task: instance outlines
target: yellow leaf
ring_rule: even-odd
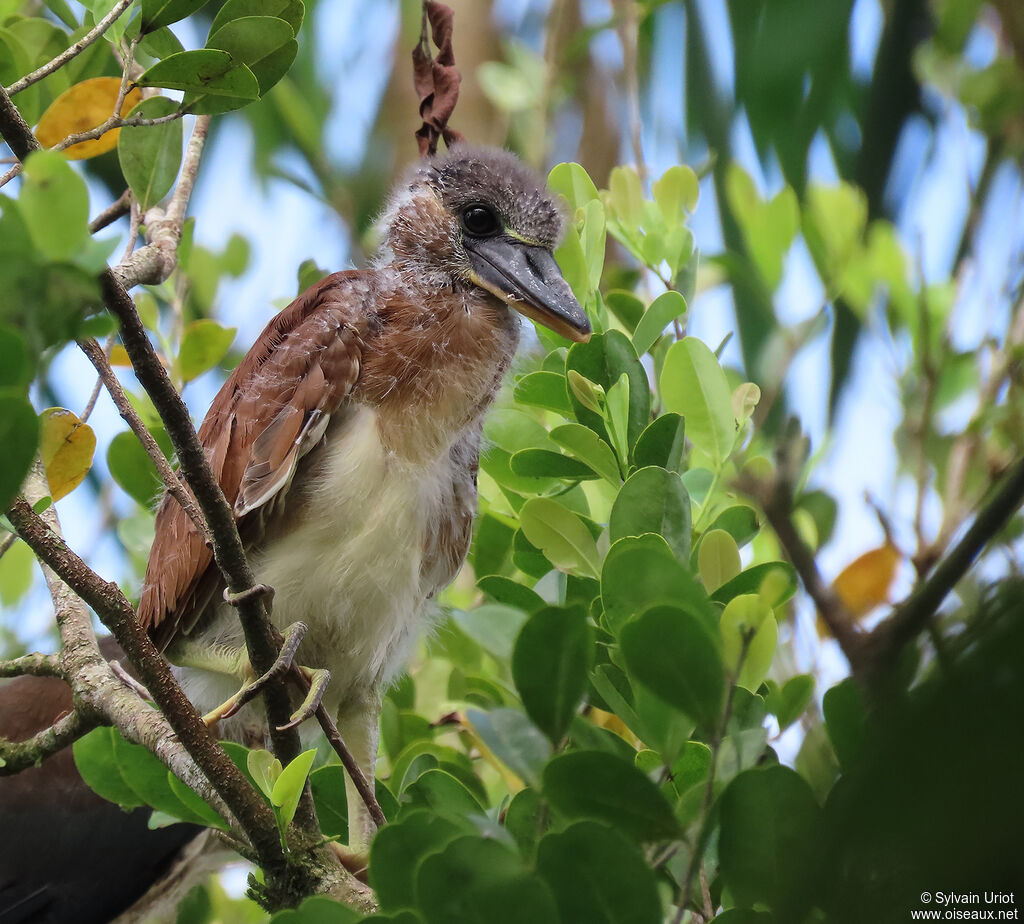
[[[120,366],[131,367],[131,361],[123,345],[117,344],[112,347],[109,359],[112,366]]]
[[[886,601],[900,561],[900,554],[893,544],[887,544],[863,554],[847,566],[834,580],[833,589],[853,618],[858,619]]]
[[[40,454],[44,466],[52,497],[55,501],[65,496],[81,483],[91,467],[96,440],[93,430],[72,412],[62,408],[49,408],[41,413]]]
[[[35,132],[40,144],[47,148],[53,147],[69,135],[96,128],[110,118],[116,104],[121,82],[119,77],[98,77],[85,80],[71,87],[55,99],[41,117]],[[88,159],[107,152],[116,148],[120,129],[112,129],[99,138],[72,145],[63,152],[68,159]],[[133,89],[126,94],[120,112],[123,116],[142,100],[141,90]]]

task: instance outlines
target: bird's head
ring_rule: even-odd
[[[444,154],[420,162],[396,188],[383,219],[385,238],[383,260],[397,264],[424,284],[437,287],[475,287],[485,291],[522,314],[574,341],[586,341],[592,332],[588,319],[560,272],[552,254],[564,228],[564,216],[555,199],[545,189],[542,181],[510,152],[461,144]]]

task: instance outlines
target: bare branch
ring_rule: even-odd
[[[192,497],[170,465],[154,438],[128,399],[108,360],[106,353],[94,339],[77,342],[96,369],[120,414],[137,437],[154,464],[166,488],[182,507],[206,541],[211,541],[205,522]]]
[[[78,710],[74,710],[61,718],[50,727],[38,733],[25,741],[13,742],[0,738],[0,776],[15,774],[30,767],[38,765],[41,761],[71,744],[98,724],[95,719],[85,719]]]
[[[118,0],[110,11],[84,36],[63,52],[31,73],[19,79],[6,88],[7,95],[13,96],[35,83],[50,75],[72,60],[104,34],[110,27],[131,5],[134,0]]]
[[[9,678],[24,675],[54,677],[66,677],[59,658],[54,655],[35,652],[0,662],[0,678]]]
[[[79,418],[84,422],[91,416],[103,386],[103,378],[99,375],[85,407]],[[107,338],[102,348],[103,354],[108,361],[112,348],[116,341],[116,332],[112,332]]]
[[[90,233],[93,234],[105,228],[130,212],[131,194],[127,188],[118,199],[95,217],[90,223],[89,228]]]

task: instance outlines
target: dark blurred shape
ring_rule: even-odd
[[[834,924],[885,924],[910,920],[910,911],[927,907],[920,900],[921,893],[1014,893],[1016,903],[1024,899],[1024,851],[1021,847],[1024,812],[1024,580],[1014,579],[994,586],[962,635],[947,642],[950,650],[925,679],[907,694],[895,694],[870,713],[858,751],[826,802],[825,825],[831,845],[828,854],[829,879],[823,904]],[[1000,906],[985,903],[972,908],[997,911]]]
[[[11,776],[0,777],[0,924],[100,924],[118,915],[144,894],[169,866],[181,848],[202,829],[185,823],[155,830],[146,828],[150,809],[123,810],[92,792],[78,774],[70,747],[45,760],[40,766]],[[25,676],[0,686],[0,735],[13,740],[26,740],[72,708],[70,688],[59,679]],[[114,640],[103,639],[101,648],[106,658],[124,658]]]

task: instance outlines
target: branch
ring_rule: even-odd
[[[117,200],[97,215],[89,224],[89,230],[92,235],[105,228],[125,215],[129,214],[131,206],[131,191],[126,189]]]
[[[139,440],[154,464],[167,490],[182,507],[206,542],[211,543],[209,531],[194,501],[174,471],[150,432],[128,399],[108,360],[106,353],[95,339],[78,341],[79,346],[93,364],[119,412]]]
[[[134,0],[119,0],[108,13],[84,36],[59,55],[40,67],[35,71],[19,79],[6,88],[6,94],[13,96],[59,69],[78,55],[103,35],[109,28],[131,5]]]
[[[15,774],[30,767],[38,765],[41,761],[66,747],[98,725],[96,719],[87,719],[76,709],[61,718],[50,727],[23,741],[13,742],[0,738],[0,776]]]
[[[59,660],[56,656],[37,652],[0,662],[0,678],[10,678],[24,675],[67,678]]]
[[[105,713],[110,707],[97,698],[102,685],[96,682],[95,669],[110,670],[100,656],[87,620],[79,625],[71,589],[95,610],[139,670],[141,679],[185,748],[250,837],[263,867],[274,873],[286,865],[272,812],[216,741],[174,679],[168,666],[136,619],[133,609],[116,584],[105,583],[34,513],[25,499],[18,497],[6,513],[21,536],[67,587],[52,588],[62,637],[66,670],[77,679],[74,692],[84,694],[92,708]],[[173,737],[144,743],[166,763],[168,746],[174,747]],[[138,713],[141,701],[124,689],[132,711]]]
[[[906,643],[923,630],[942,602],[964,575],[987,544],[1007,523],[1024,502],[1024,457],[1012,466],[1002,483],[979,510],[972,524],[960,541],[935,569],[928,579],[919,584],[905,601],[898,605],[892,614],[872,632],[868,640],[869,663],[884,666],[892,661]]]

